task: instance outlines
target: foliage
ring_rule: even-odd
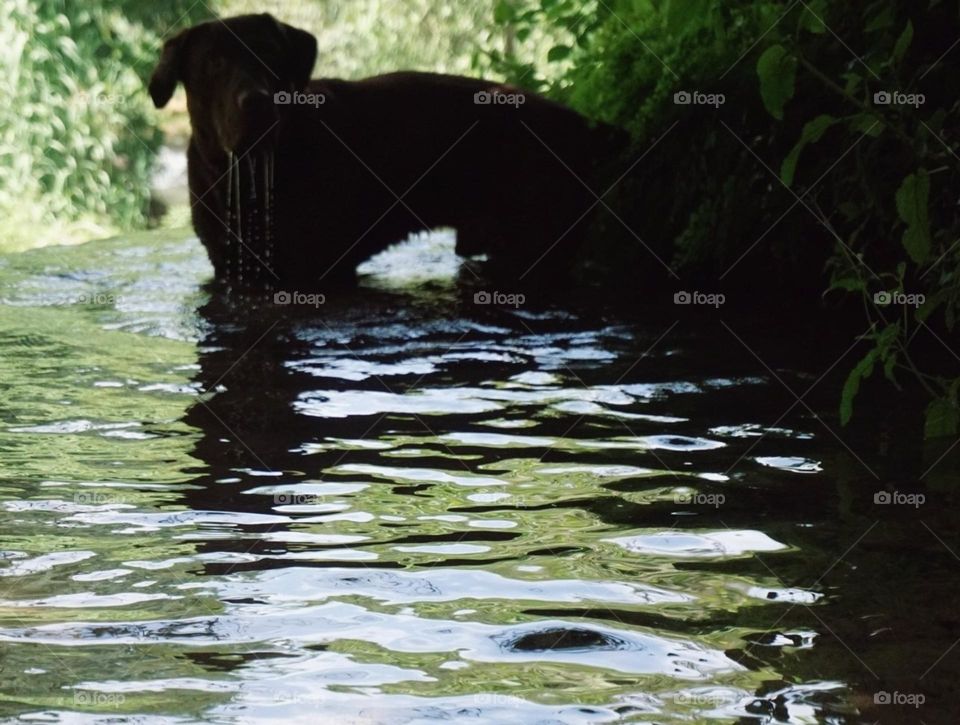
[[[462,0],[454,4],[445,0],[407,0],[401,3],[390,0],[346,0],[291,3],[280,0],[220,0],[215,7],[220,15],[227,16],[249,13],[269,12],[283,21],[312,32],[318,39],[319,53],[316,74],[324,77],[357,78],[398,70],[425,70],[453,73],[468,73],[475,62],[478,49],[501,45],[506,34],[495,24],[490,12],[492,0]]]
[[[526,0],[495,0],[493,15],[495,22],[504,28],[505,41],[502,49],[492,48],[475,58],[475,65],[487,64],[490,69],[510,82],[538,91],[550,90],[556,95],[562,95],[561,77],[573,67],[569,61],[576,48],[587,39],[600,23],[597,3],[590,0],[545,0],[539,3]]]
[[[102,235],[113,228],[142,225],[147,204],[148,180],[159,136],[152,123],[143,91],[143,79],[150,72],[160,33],[186,9],[181,1],[149,7],[133,2],[68,3],[61,0],[5,0],[9,18],[0,28],[0,87],[7,102],[0,107],[0,212],[6,221],[3,247],[67,241],[78,236]]]
[[[497,19],[525,33],[546,24],[569,38],[539,66],[521,69],[529,87],[545,87],[586,114],[625,127],[636,141],[630,161],[644,154],[642,166],[617,186],[618,209],[636,231],[635,239],[599,247],[609,269],[650,267],[648,246],[685,278],[744,291],[796,295],[817,284],[827,304],[842,311],[861,306],[868,325],[863,359],[850,372],[841,400],[841,420],[849,421],[862,380],[881,373],[892,386],[918,386],[928,398],[926,435],[956,435],[958,425],[958,358],[947,342],[953,332],[960,295],[960,227],[955,193],[947,184],[957,166],[958,98],[947,92],[960,67],[960,55],[948,52],[960,34],[957,2],[944,0],[876,0],[866,3],[680,0],[599,0],[580,4],[563,0],[511,0],[507,13],[499,3]],[[712,106],[683,103],[676,95],[699,93],[724,98]]]

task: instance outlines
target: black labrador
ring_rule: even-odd
[[[193,224],[213,263],[217,279],[236,287],[277,287],[312,289],[353,280],[357,264],[413,232],[438,227],[454,227],[458,254],[487,256],[491,273],[503,280],[557,279],[569,267],[597,200],[590,190],[594,171],[616,131],[594,125],[568,108],[518,88],[479,79],[419,72],[398,72],[355,81],[310,78],[318,50],[315,36],[263,14],[204,22],[168,39],[148,87],[155,106],[164,107],[180,81],[185,86],[192,133],[187,154]]]

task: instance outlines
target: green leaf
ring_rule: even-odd
[[[865,290],[865,285],[863,280],[858,277],[846,277],[833,280],[830,286],[830,290],[841,290],[851,292]]]
[[[694,26],[702,23],[710,8],[710,0],[668,0],[665,12],[667,30],[673,34],[678,34]]]
[[[515,8],[512,0],[498,0],[494,8],[494,22],[498,25],[505,25],[513,22],[515,15]]]
[[[911,259],[919,265],[929,257],[931,242],[928,209],[930,182],[927,172],[923,169],[906,177],[896,193],[896,205],[899,216],[908,225],[903,236],[903,244]]]
[[[895,350],[893,353],[888,355],[885,359],[883,369],[885,378],[895,385],[899,387],[896,379],[894,373],[897,362],[897,354]]]
[[[892,26],[894,22],[894,8],[889,4],[884,4],[883,9],[868,22],[865,28],[866,33],[872,32]]]
[[[781,166],[781,178],[784,184],[788,187],[792,185],[799,156],[806,145],[819,141],[823,135],[838,119],[832,116],[824,114],[805,124],[799,140],[784,160]]]
[[[826,31],[826,27],[822,19],[826,12],[825,2],[821,0],[805,4],[799,18],[799,27],[815,34],[822,34]]]
[[[898,322],[888,325],[877,337],[877,348],[878,357],[883,363],[883,368],[884,376],[897,387],[899,387],[894,375],[894,369],[896,365],[898,353],[896,343],[900,334],[900,324]]]
[[[547,62],[554,62],[566,59],[570,54],[572,50],[570,46],[562,45],[556,45],[549,50],[547,56]]]
[[[943,128],[947,115],[947,110],[943,108],[938,108],[928,119],[926,123],[933,131],[938,132]]]
[[[861,113],[850,117],[848,121],[850,129],[863,135],[868,135],[875,138],[881,134],[884,128],[884,125],[879,118],[869,113]]]
[[[906,26],[897,40],[893,52],[893,58],[895,62],[899,64],[902,60],[912,41],[914,34],[914,29],[911,21],[908,19]]]
[[[876,336],[878,350],[881,356],[885,357],[897,339],[899,334],[900,326],[899,322],[895,322],[886,326],[880,334]]]
[[[852,416],[854,399],[859,391],[861,381],[872,374],[877,356],[877,349],[871,349],[861,361],[851,370],[844,384],[841,397],[840,412],[841,424],[846,426]]]
[[[918,322],[926,322],[930,316],[942,303],[945,296],[944,290],[927,297],[922,305],[916,310],[915,315]]]
[[[939,398],[930,402],[925,411],[924,437],[928,439],[942,437],[955,437],[960,429],[960,409],[947,398]]]
[[[773,45],[762,54],[757,63],[757,71],[760,81],[760,91],[765,107],[774,118],[782,121],[784,105],[793,97],[795,91],[796,59],[789,55],[784,47],[780,45]]]
[[[855,96],[860,92],[860,89],[864,83],[864,78],[858,73],[849,71],[840,74],[840,78],[844,80],[844,90],[847,94]]]

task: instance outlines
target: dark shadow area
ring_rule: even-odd
[[[701,395],[671,400],[669,413],[688,422],[673,424],[651,463],[662,472],[655,477],[622,477],[588,494],[540,502],[476,503],[449,507],[450,515],[552,515],[559,511],[583,512],[611,528],[672,532],[696,548],[698,536],[712,532],[757,531],[786,547],[783,551],[674,563],[675,576],[777,582],[777,587],[753,586],[754,605],[728,610],[716,605],[698,619],[619,608],[529,607],[523,613],[535,617],[626,624],[675,636],[704,636],[736,628],[742,643],[725,654],[747,670],[777,672],[746,709],[752,716],[787,722],[805,705],[832,722],[899,721],[920,715],[928,722],[949,722],[957,711],[950,692],[957,668],[949,648],[958,626],[953,607],[960,540],[949,462],[920,477],[941,452],[911,443],[908,457],[890,425],[839,430],[824,389],[796,400],[833,362],[814,343],[752,315],[723,315],[729,331],[683,319],[655,355],[642,354],[658,334],[641,321],[659,318],[643,307],[630,316],[605,304],[528,305],[521,311],[473,304],[478,282],[461,279],[457,286],[386,291],[367,288],[329,296],[321,309],[232,301],[214,293],[202,311],[205,330],[196,382],[211,393],[191,409],[185,421],[202,432],[194,455],[203,462],[199,486],[183,498],[189,508],[277,514],[296,498],[249,494],[276,473],[286,483],[342,480],[328,472],[347,465],[356,472],[347,479],[378,487],[384,513],[431,500],[439,483],[383,480],[376,467],[398,464],[383,452],[409,451],[398,463],[473,476],[511,475],[511,460],[534,458],[561,471],[564,466],[636,466],[634,451],[588,447],[623,436],[662,434],[663,425],[641,420],[616,421],[606,410],[584,408],[573,416],[539,416],[521,435],[547,441],[566,437],[588,445],[576,451],[549,443],[489,448],[490,417],[527,418],[544,402],[519,398],[493,413],[372,408],[364,415],[364,395],[414,398],[426,391],[457,392],[544,371],[536,349],[594,335],[609,359],[565,362],[549,373],[587,389],[700,380]],[[289,522],[249,528],[250,540],[210,542],[210,551],[257,555],[257,562],[204,565],[207,576],[295,567],[343,567],[369,571],[405,569],[396,561],[322,563],[285,558],[290,552],[323,551],[323,546],[272,543],[258,533],[297,529],[295,506]],[[723,505],[678,505],[676,500],[643,499],[689,465],[690,442],[717,436],[734,411],[736,419],[771,426],[741,438],[720,435],[726,447],[696,453],[697,471],[727,471],[730,479],[695,483],[698,497],[722,496]],[[351,548],[508,542],[519,534],[506,530],[426,534],[409,521],[357,525],[372,538]],[[590,650],[614,636],[585,630],[549,630],[523,635],[514,645],[522,650]],[[449,555],[418,562],[418,569],[494,566],[510,557]],[[529,548],[528,556],[579,557],[589,550],[573,538],[566,547]],[[882,692],[923,694],[923,708],[876,705]],[[918,507],[876,505],[876,497],[888,491],[925,498]],[[303,405],[341,407],[340,395],[357,403],[337,417],[305,415]],[[451,354],[462,354],[455,366],[418,367],[411,361]],[[763,456],[795,458],[766,468],[755,464]],[[817,472],[802,474],[802,461],[819,461]],[[483,361],[483,350],[515,359]],[[705,379],[728,381],[703,388]]]

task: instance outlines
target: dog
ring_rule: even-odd
[[[236,288],[288,286],[303,289],[354,282],[357,264],[414,232],[445,226],[454,228],[458,255],[484,255],[492,277],[517,280],[554,279],[569,267],[598,200],[590,187],[599,156],[610,146],[612,131],[551,100],[509,85],[474,78],[419,72],[396,72],[355,81],[310,78],[317,56],[317,40],[309,33],[262,14],[209,21],[184,30],[167,41],[147,87],[157,109],[166,105],[179,82],[185,87],[192,132],[187,154],[193,225],[212,262],[217,280]]]

